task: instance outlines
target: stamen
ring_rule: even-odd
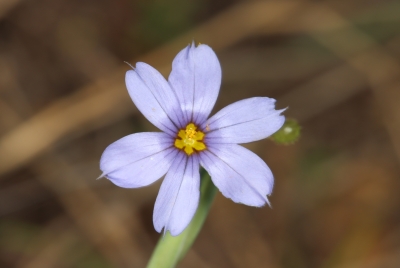
[[[206,145],[203,141],[205,134],[201,131],[197,130],[197,127],[192,123],[191,123],[187,125],[185,129],[183,129],[179,130],[177,139],[176,139],[174,144],[177,148],[182,150],[188,155],[190,155],[197,151],[201,151],[206,149]]]

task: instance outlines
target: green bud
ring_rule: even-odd
[[[273,134],[270,138],[272,140],[276,143],[279,144],[287,145],[292,144],[296,142],[300,136],[301,128],[297,121],[293,119],[286,119],[285,123],[284,124],[277,132]]]

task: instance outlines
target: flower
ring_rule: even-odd
[[[126,136],[108,146],[101,157],[100,166],[104,176],[118,186],[126,188],[135,188],[147,186],[166,174],[155,203],[153,218],[154,227],[159,233],[164,227],[164,232],[169,231],[174,236],[178,235],[187,227],[195,213],[199,202],[200,192],[200,164],[209,174],[213,182],[223,195],[238,203],[259,207],[268,203],[267,195],[271,194],[273,186],[273,176],[269,168],[261,158],[238,144],[252,142],[266,138],[281,128],[285,120],[281,110],[275,110],[275,100],[267,97],[256,97],[242,100],[229,105],[208,119],[218,95],[221,82],[221,68],[217,56],[209,46],[201,44],[196,47],[193,43],[178,53],[172,64],[172,69],[168,81],[156,70],[146,63],[138,62],[135,69],[126,72],[126,83],[129,94],[134,103],[144,116],[163,132],[151,132],[137,133]]]

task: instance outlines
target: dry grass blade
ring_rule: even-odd
[[[69,134],[82,128],[86,128],[86,131],[92,129],[93,125],[86,125],[97,119],[96,125],[106,123],[107,116],[112,116],[123,111],[125,115],[128,111],[123,109],[131,103],[123,89],[123,76],[117,75],[119,79],[113,77],[104,82],[100,81],[82,90],[71,96],[65,98],[54,103],[18,126],[10,132],[3,136],[0,142],[0,158],[4,160],[0,167],[0,174],[17,167],[32,158],[40,152],[47,149],[57,141]],[[99,120],[104,117],[106,120]]]

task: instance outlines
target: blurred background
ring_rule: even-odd
[[[195,243],[179,267],[350,267],[400,267],[400,169],[400,1],[383,0],[321,1],[179,0],[164,1],[106,0],[0,0],[0,267],[36,268],[59,267],[144,267],[159,237],[152,224],[152,212],[160,182],[141,189],[122,189],[105,179],[95,180],[100,174],[99,159],[106,146],[118,139],[134,132],[154,130],[131,102],[124,84],[124,74],[130,68],[126,63],[147,62],[168,76],[174,56],[192,40],[210,45],[217,53],[223,69],[222,87],[214,112],[235,101],[254,96],[276,97],[278,108],[290,107],[284,115],[298,120],[302,127],[302,136],[295,145],[283,146],[267,140],[245,145],[267,161],[275,176],[275,188],[271,200],[273,208],[252,208],[237,204],[218,194],[204,227]]]

